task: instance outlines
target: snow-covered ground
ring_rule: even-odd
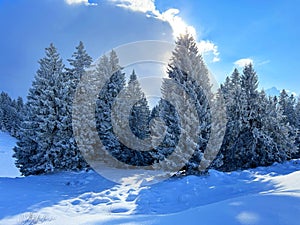
[[[20,176],[20,174],[18,170],[15,166],[14,164],[14,160],[12,156],[13,155],[13,151],[12,150],[15,145],[16,139],[12,137],[8,134],[0,131],[0,177],[15,177]]]
[[[209,225],[213,224],[232,225],[238,224],[245,225],[257,224],[266,225],[284,224],[289,225],[300,225],[300,160],[295,160],[281,164],[276,164],[270,167],[227,173],[211,170],[209,176],[202,177],[190,176],[178,179],[171,179],[149,186],[143,186],[127,178],[127,183],[117,184],[107,180],[93,171],[76,173],[72,172],[66,172],[55,174],[14,178],[5,176],[13,166],[11,159],[6,156],[7,162],[3,161],[1,152],[1,164],[7,164],[7,171],[3,170],[3,165],[1,165],[0,182],[0,224],[6,225],[13,224],[64,224],[102,224],[111,225],[124,224],[128,225],[153,224],[173,225],[180,224],[198,224]],[[1,151],[9,152],[9,148],[13,146],[13,139],[2,133],[0,135]]]

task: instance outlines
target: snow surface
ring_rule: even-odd
[[[12,178],[8,177],[0,177],[0,225],[19,224],[23,225],[28,224],[73,224],[140,225],[159,224],[168,225],[197,224],[248,225],[257,224],[262,225],[275,224],[300,225],[300,160],[294,160],[283,164],[276,164],[265,168],[261,167],[256,169],[226,173],[211,170],[209,176],[196,177],[192,176],[169,179],[151,186],[144,186],[132,179],[126,179],[125,183],[119,184],[109,181],[92,171],[86,172],[65,172],[47,175]],[[2,133],[0,137],[1,143],[12,143],[6,147],[13,146],[13,139]]]
[[[0,131],[0,177],[16,177],[21,175],[15,165],[14,161],[15,161],[13,157],[12,158],[13,152],[13,150],[12,150],[15,145],[16,141],[16,139],[12,137],[8,134]]]

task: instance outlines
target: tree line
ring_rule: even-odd
[[[212,168],[224,171],[229,171],[270,165],[275,162],[281,162],[300,156],[300,101],[283,90],[280,95],[275,97],[267,96],[265,92],[258,90],[258,77],[252,65],[246,65],[241,73],[236,68],[220,87],[216,95],[212,92],[208,70],[202,57],[198,51],[196,42],[191,35],[185,34],[178,38],[167,69],[168,78],[163,79],[162,88],[162,97],[157,105],[150,109],[146,98],[138,81],[137,76],[133,70],[127,83],[125,73],[119,64],[116,52],[112,51],[107,55],[103,56],[92,66],[92,59],[86,51],[81,41],[72,56],[68,61],[70,66],[66,67],[53,43],[46,50],[46,56],[39,61],[39,68],[36,74],[24,105],[21,100],[1,100],[10,98],[5,94],[1,94],[0,117],[1,121],[13,121],[17,125],[3,126],[1,122],[1,129],[13,133],[18,139],[17,145],[14,149],[17,166],[23,175],[39,174],[65,170],[80,170],[90,168],[78,148],[74,135],[72,124],[72,108],[76,89],[82,76],[87,76],[92,71],[101,80],[107,73],[112,74],[101,90],[97,97],[95,115],[97,132],[106,149],[112,156],[129,165],[143,166],[150,165],[156,162],[163,162],[166,167],[177,161],[167,159],[171,154],[176,152],[178,159],[188,157],[188,161],[180,168],[181,174],[200,174],[199,164],[206,161],[210,164],[205,169]],[[116,118],[117,128],[123,130],[125,125],[112,109],[116,97],[122,90],[129,99],[132,92],[141,99],[135,103],[131,110],[128,118],[130,130],[136,138],[143,140],[150,138],[153,145],[150,151],[138,151],[130,148],[120,141],[114,131],[112,117]],[[212,163],[205,153],[210,138],[222,138],[224,137],[220,150]],[[225,114],[220,116],[226,119],[225,128],[212,131],[213,126],[218,127],[218,121],[213,121],[212,105],[226,107]],[[3,110],[5,104],[10,105],[19,116],[2,116],[14,114]],[[164,131],[158,124],[154,119],[160,119],[165,125]],[[175,90],[173,84],[177,85],[183,94]],[[80,118],[83,124],[90,123],[84,118]],[[183,102],[192,102],[193,107]],[[181,112],[176,109],[180,104]],[[196,80],[201,80],[201,84],[197,84]],[[100,157],[95,153],[92,157]],[[91,150],[86,145],[86,151]],[[2,102],[16,102],[7,104]]]
[[[12,136],[18,138],[20,137],[19,129],[23,113],[24,113],[24,105],[22,97],[18,97],[17,99],[13,99],[6,93],[2,91],[0,94],[0,130],[6,132],[7,132]]]

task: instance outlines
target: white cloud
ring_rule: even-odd
[[[65,0],[66,3],[70,5],[80,4],[91,5],[96,5],[96,3],[89,3],[88,0]]]
[[[218,50],[218,46],[213,43],[214,42],[203,40],[201,40],[198,44],[197,46],[199,50],[200,53],[204,55],[205,54],[209,53],[213,53],[213,62],[217,62],[220,61],[219,54],[220,54]]]
[[[268,64],[272,61],[268,60],[263,60],[265,61],[261,61],[255,64],[259,65],[257,66],[261,66],[267,64]]]
[[[179,10],[174,8],[170,8],[164,12],[157,15],[157,19],[158,18],[169,23],[172,28],[173,32],[173,36],[176,38],[177,37],[181,34],[185,33],[187,31],[196,38],[196,31],[194,27],[192,26],[187,25],[183,19],[179,16],[177,15],[181,12]]]
[[[130,9],[130,10],[137,11],[145,13],[149,13],[146,15],[149,17],[154,17],[160,19],[169,23],[173,30],[173,34],[175,38],[176,37],[181,34],[188,30],[192,35],[196,37],[196,31],[194,27],[187,25],[183,19],[179,16],[177,15],[181,12],[177,9],[173,8],[171,8],[161,13],[158,9],[157,11],[155,4],[155,0],[108,0],[115,3],[116,3],[117,6]]]
[[[243,58],[241,59],[240,59],[234,62],[234,66],[235,65],[239,67],[244,67],[249,64],[253,64],[253,60],[250,58]]]
[[[83,4],[81,3],[87,4],[88,2],[88,0],[65,0],[67,4],[71,4],[69,5],[76,4]]]
[[[145,13],[147,12],[151,12],[155,14],[159,13],[156,9],[154,2],[154,0],[110,0],[111,2],[115,2],[117,6],[130,9],[134,11],[139,11]]]
[[[159,12],[155,5],[155,0],[109,0],[110,2],[114,2],[117,6],[129,9],[135,11],[143,12],[149,17],[153,17],[169,23],[173,31],[173,37],[176,39],[179,35],[184,33],[187,31],[197,39],[197,34],[196,29],[192,26],[188,25],[183,19],[183,18],[179,16],[180,10],[173,8],[171,8],[163,12]],[[213,54],[213,62],[216,62],[220,61],[218,47],[217,45],[210,41],[205,41],[203,40],[198,43],[199,52],[203,54]]]

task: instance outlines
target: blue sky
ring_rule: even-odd
[[[226,76],[230,74],[234,67],[238,67],[246,62],[252,61],[260,79],[260,87],[268,88],[275,86],[280,89],[285,88],[300,94],[300,74],[297,72],[300,46],[298,42],[300,35],[300,29],[297,21],[300,21],[300,2],[289,0],[285,1],[275,0],[257,1],[183,0],[94,0],[89,2],[85,0],[0,0],[0,27],[1,31],[0,54],[0,89],[7,92],[14,97],[26,95],[38,66],[37,61],[44,56],[44,50],[52,41],[56,46],[65,62],[72,54],[76,45],[82,40],[91,56],[95,59],[107,51],[116,46],[130,42],[150,39],[172,41],[177,34],[187,29],[195,35],[209,67],[219,82],[223,82]]]

